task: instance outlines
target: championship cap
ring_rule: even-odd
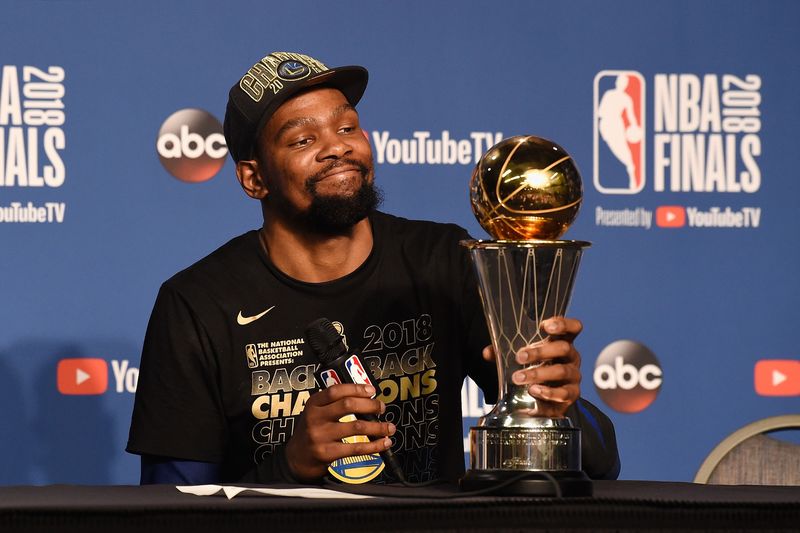
[[[224,134],[230,154],[236,162],[253,157],[253,147],[259,132],[279,106],[302,89],[318,85],[331,86],[341,91],[352,106],[356,105],[365,91],[369,75],[365,68],[358,66],[350,66],[329,68],[321,62],[309,56],[297,53],[285,52],[273,52],[263,58],[250,68],[247,72],[230,90],[224,122]]]

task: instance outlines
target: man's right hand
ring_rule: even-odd
[[[371,422],[359,420],[348,422],[339,422],[340,418],[348,414],[366,414],[379,415],[385,411],[385,405],[380,400],[370,398],[376,393],[372,386],[357,384],[337,384],[311,395],[286,446],[286,460],[291,473],[299,481],[316,481],[326,474],[328,466],[334,460],[352,456],[379,453],[391,447],[391,437],[396,431],[395,425],[387,422]],[[342,439],[356,435],[363,435],[375,440],[369,442],[345,443]]]

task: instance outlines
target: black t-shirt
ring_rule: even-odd
[[[222,464],[222,481],[246,480],[264,482],[286,479],[281,452],[309,395],[318,390],[314,377],[317,361],[303,343],[305,325],[324,316],[340,328],[349,347],[358,349],[380,385],[378,398],[388,404],[384,418],[397,426],[392,447],[410,482],[436,478],[455,479],[463,473],[464,464],[460,389],[465,376],[473,377],[490,401],[497,397],[496,368],[482,359],[481,351],[489,342],[474,275],[467,253],[458,243],[469,236],[459,226],[403,219],[378,212],[370,217],[375,242],[368,258],[357,270],[340,279],[323,283],[307,283],[292,279],[275,268],[260,245],[256,230],[234,239],[163,284],[156,301],[146,335],[127,451],[134,453]],[[574,424],[584,427],[584,468],[595,477],[604,477],[615,468],[617,453],[611,423],[586,401],[569,412]],[[338,462],[331,473],[341,479],[385,479],[378,457],[363,456]]]

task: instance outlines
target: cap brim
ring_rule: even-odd
[[[293,87],[292,95],[304,88],[319,85],[326,85],[339,89],[345,96],[350,103],[355,106],[359,102],[365,91],[368,81],[368,73],[365,68],[358,66],[347,66],[334,68],[320,74],[308,78],[304,83],[298,84],[297,90]]]

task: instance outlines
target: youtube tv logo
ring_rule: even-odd
[[[656,225],[660,227],[669,228],[676,228],[683,227],[686,222],[686,212],[684,207],[680,206],[659,206],[656,211]]]
[[[754,371],[754,385],[756,393],[761,396],[800,396],[800,360],[761,360],[756,363]]]
[[[102,394],[108,389],[108,365],[105,360],[97,358],[69,358],[60,360],[57,367],[57,386],[60,393],[66,395],[97,395]]]

